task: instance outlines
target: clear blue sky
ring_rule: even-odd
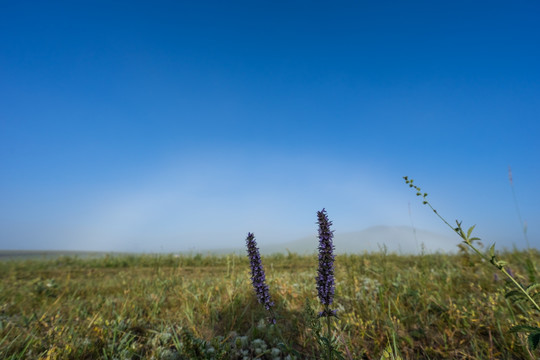
[[[337,231],[357,231],[373,225],[411,225],[446,234],[446,229],[401,180],[407,174],[429,193],[434,206],[450,220],[462,219],[466,225],[477,224],[477,234],[502,246],[525,245],[508,178],[508,166],[512,167],[516,196],[532,245],[540,248],[540,46],[539,3],[535,1],[420,1],[172,1],[168,2],[110,1],[2,1],[0,18],[0,249],[68,249],[118,251],[171,251],[242,245],[248,231],[254,232],[260,243],[285,241],[316,233],[316,211],[325,207]]]

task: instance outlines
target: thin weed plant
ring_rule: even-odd
[[[461,221],[456,220],[456,226],[452,226],[432,205],[427,198],[428,194],[422,191],[420,187],[414,184],[414,180],[404,176],[405,183],[416,192],[416,196],[421,197],[423,205],[427,206],[435,213],[438,218],[458,235],[462,240],[462,245],[470,249],[481,259],[494,267],[503,274],[506,278],[514,287],[514,289],[506,293],[505,297],[509,299],[521,309],[528,311],[522,306],[528,303],[528,308],[539,314],[540,310],[540,306],[538,303],[540,296],[540,283],[534,283],[525,285],[518,281],[508,266],[507,262],[500,259],[495,249],[495,244],[492,244],[486,252],[482,252],[478,244],[481,239],[472,235],[475,225],[471,226],[465,232]],[[511,333],[523,333],[527,334],[527,345],[530,350],[536,350],[540,344],[540,328],[536,326],[525,324],[514,325],[510,330]],[[533,319],[528,313],[525,314],[532,323]]]

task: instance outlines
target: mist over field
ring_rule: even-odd
[[[334,242],[336,254],[342,254],[383,253],[385,252],[397,254],[411,254],[432,253],[440,252],[445,253],[453,253],[457,251],[458,237],[454,238],[427,231],[404,226],[398,226],[394,227],[386,226],[375,226],[356,232],[334,232],[335,238]],[[287,243],[278,245],[261,246],[262,251],[268,253],[289,251],[300,254],[314,254],[318,252],[318,242],[316,236],[311,236]]]

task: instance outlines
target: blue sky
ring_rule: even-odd
[[[325,206],[337,232],[361,230],[374,225],[410,225],[442,233],[448,231],[405,185],[401,177],[408,174],[429,193],[433,205],[450,220],[461,218],[466,225],[477,224],[477,235],[502,246],[525,245],[508,178],[508,169],[511,165],[521,217],[527,221],[530,244],[540,247],[540,140],[540,27],[537,20],[540,5],[534,1],[448,2],[418,1],[401,2],[333,1],[193,1],[149,2],[50,1],[25,3],[2,2],[0,24],[0,249],[55,249],[121,251],[172,251],[243,245],[248,230],[255,233],[259,243],[283,242],[316,233],[316,212]]]

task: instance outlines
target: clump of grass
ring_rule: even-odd
[[[495,250],[495,244],[491,245],[487,253],[482,252],[476,244],[481,238],[471,236],[475,226],[470,227],[465,232],[461,221],[456,220],[456,226],[452,226],[432,205],[427,199],[428,194],[422,191],[420,187],[414,184],[414,180],[404,176],[405,183],[411,188],[416,191],[416,195],[422,198],[423,204],[428,206],[438,217],[462,239],[463,244],[469,248],[482,259],[493,266],[503,274],[509,282],[513,284],[514,290],[508,291],[504,297],[511,299],[516,304],[522,305],[523,303],[527,303],[530,309],[540,313],[540,307],[536,299],[540,298],[540,284],[536,283],[532,283],[527,286],[519,282],[507,266],[507,262],[500,259]],[[527,334],[527,344],[530,350],[534,350],[538,348],[540,344],[540,327],[527,324],[519,324],[511,328],[509,332],[522,332]],[[528,316],[527,320],[532,323],[533,319]]]
[[[318,317],[319,307],[315,278],[317,269],[313,255],[282,254],[262,255],[267,281],[277,317],[277,325],[267,324],[268,311],[256,301],[248,270],[250,262],[246,255],[201,256],[192,255],[163,256],[159,270],[154,265],[157,259],[148,255],[130,255],[129,266],[125,268],[120,260],[105,266],[105,259],[77,259],[59,264],[54,260],[0,261],[0,359],[34,359],[45,358],[83,360],[104,359],[103,349],[107,350],[107,357],[120,359],[128,354],[134,359],[194,359],[182,340],[183,331],[189,331],[196,340],[205,342],[204,352],[218,359],[217,354],[224,350],[228,355],[225,359],[274,359],[270,352],[281,350],[280,359],[315,359],[323,355],[315,333],[314,322],[320,326],[320,335],[325,336],[325,322]],[[513,306],[505,294],[512,289],[510,280],[494,279],[491,267],[477,266],[471,270],[460,265],[460,255],[450,254],[400,255],[392,253],[369,253],[365,254],[340,254],[334,264],[335,294],[332,310],[336,308],[338,317],[333,319],[333,334],[346,359],[379,360],[389,347],[396,358],[397,349],[403,359],[531,359],[519,337],[507,335],[513,323],[529,323],[525,312]],[[501,257],[513,264],[511,270],[519,283],[525,280],[519,275],[527,272],[521,260],[527,253],[514,250],[499,253]],[[305,315],[306,299],[310,299],[313,322]],[[531,257],[536,264],[540,261],[540,253],[532,248]],[[284,349],[284,343],[295,351]],[[49,293],[39,288],[53,289]]]

